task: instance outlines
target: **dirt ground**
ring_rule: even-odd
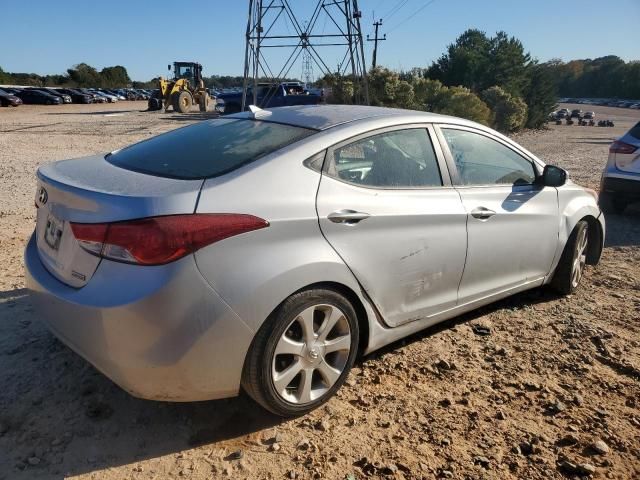
[[[35,169],[45,162],[111,150],[202,118],[197,113],[190,116],[143,112],[144,102],[110,105],[0,108],[0,480],[37,478],[188,479],[238,478],[261,479],[302,478],[352,479],[367,478],[548,479],[587,476],[624,479],[640,478],[640,217],[638,207],[623,216],[609,215],[607,244],[600,267],[590,269],[576,294],[562,299],[546,290],[532,290],[420,333],[359,361],[342,391],[325,406],[304,417],[285,422],[266,413],[245,397],[192,404],[155,403],[130,397],[57,340],[45,328],[33,310],[24,283],[22,251],[34,226]],[[517,140],[545,160],[568,169],[571,179],[597,189],[609,143],[640,119],[640,111],[595,107],[598,116],[614,120],[616,128],[563,126],[517,135]]]

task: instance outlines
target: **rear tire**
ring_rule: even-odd
[[[573,293],[578,286],[583,276],[586,264],[586,256],[588,245],[588,224],[585,220],[581,220],[577,224],[568,239],[557,267],[551,282],[551,286],[557,291],[563,295],[567,295]]]
[[[328,401],[344,382],[356,358],[359,341],[358,321],[354,308],[346,298],[333,290],[321,289],[311,289],[294,294],[282,303],[269,317],[258,331],[250,347],[243,370],[242,387],[255,401],[274,414],[286,417],[303,415]]]

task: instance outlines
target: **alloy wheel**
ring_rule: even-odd
[[[297,315],[287,327],[275,346],[272,362],[272,382],[278,395],[287,402],[300,405],[307,404],[316,400],[326,394],[342,375],[348,360],[351,347],[351,333],[348,320],[343,312],[337,307],[327,304],[319,304],[308,307]]]
[[[576,240],[576,250],[572,267],[571,277],[572,287],[576,289],[583,275],[586,263],[586,249],[588,241],[588,227],[585,226],[580,233],[580,235]]]

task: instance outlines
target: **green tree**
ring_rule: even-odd
[[[465,118],[486,125],[490,124],[491,116],[491,112],[488,106],[475,94],[470,89],[463,87],[443,87],[437,94],[433,102],[433,112]]]
[[[481,98],[492,111],[492,119],[491,123],[492,127],[503,132],[512,132],[521,129],[524,125],[527,119],[527,105],[520,97],[511,95],[499,86],[494,86],[482,92]]]
[[[131,84],[131,80],[125,67],[117,65],[119,66],[104,67],[100,72],[101,84],[103,87],[110,88],[127,87]]]
[[[411,83],[406,80],[401,80],[398,74],[388,69],[381,67],[376,67],[369,72],[368,77],[368,83],[370,104],[376,106],[382,106],[406,108],[415,108],[414,101],[414,91]]]
[[[484,80],[491,85],[500,86],[507,92],[513,95],[522,95],[526,88],[529,82],[528,71],[531,61],[530,55],[525,52],[523,45],[520,41],[514,37],[510,37],[504,32],[500,31],[494,37],[490,39],[490,46],[487,59],[488,70]]]
[[[455,42],[447,47],[447,52],[429,67],[426,74],[429,78],[441,81],[446,85],[461,85],[476,91],[482,90],[490,85],[486,77],[489,70],[489,53],[491,49],[491,42],[484,32],[476,29],[469,29],[457,38]]]
[[[100,75],[95,68],[85,63],[80,63],[69,69],[67,71],[70,80],[80,87],[101,87],[102,84]]]
[[[549,113],[556,109],[557,89],[552,72],[544,65],[533,65],[530,70],[530,81],[525,94],[524,98],[528,107],[528,112],[525,126],[529,128],[540,128],[546,123]]]

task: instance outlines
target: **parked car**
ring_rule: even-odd
[[[55,89],[43,87],[42,88],[38,87],[40,88],[34,88],[34,90],[42,91],[51,95],[60,97],[62,99],[63,103],[67,103],[68,104],[72,103],[72,99],[70,95],[66,94]]]
[[[323,96],[306,93],[300,84],[287,83],[283,84],[262,83],[258,85],[257,94],[257,105],[263,108],[269,108],[285,106],[304,105],[315,105],[323,102]],[[222,93],[217,96],[217,101],[224,104],[224,113],[227,114],[235,113],[241,111],[242,97],[242,91],[235,91],[228,93]],[[253,103],[253,88],[249,88],[247,92],[247,104]]]
[[[22,100],[24,104],[37,104],[54,105],[58,105],[63,103],[63,99],[61,97],[52,95],[48,93],[42,91],[30,89],[24,89],[19,91],[14,95],[18,96]]]
[[[117,96],[108,93],[100,90],[91,89],[91,92],[107,100],[105,101],[109,103],[114,103],[118,101],[118,100]]]
[[[92,97],[92,103],[106,103],[109,101],[106,97],[99,95],[95,92],[89,89],[85,88],[80,88],[77,90]]]
[[[589,112],[585,112],[581,117],[582,119],[587,120],[591,120],[595,119],[595,112],[591,111],[587,111]]]
[[[640,121],[624,135],[612,143],[609,150],[609,157],[602,176],[601,182],[599,203],[604,212],[623,213],[629,204],[640,200]]]
[[[126,100],[126,97],[124,96],[116,90],[110,89],[106,89],[108,90],[102,90],[106,93],[114,96],[118,99],[116,100],[122,101]]]
[[[3,107],[8,107],[10,106],[15,107],[20,105],[23,103],[21,99],[15,95],[4,90],[0,88],[0,105]]]
[[[568,109],[564,108],[562,108],[556,112],[556,118],[559,119],[563,119],[568,117],[570,113]]]
[[[582,114],[582,110],[580,109],[575,109],[570,112],[570,118],[580,118]]]
[[[184,127],[103,156],[61,161],[40,167],[37,173],[37,225],[25,251],[26,280],[35,308],[57,336],[134,396],[165,401],[192,401],[234,396],[242,388],[266,409],[283,416],[300,415],[327,401],[342,385],[358,353],[367,353],[429,326],[517,292],[549,284],[565,295],[577,289],[586,265],[599,262],[606,227],[594,193],[568,181],[564,170],[544,163],[512,140],[482,125],[458,118],[404,110],[348,105],[322,105],[253,110]]]
[[[88,104],[93,103],[93,96],[74,89],[64,88],[59,91],[70,96],[73,103]]]

